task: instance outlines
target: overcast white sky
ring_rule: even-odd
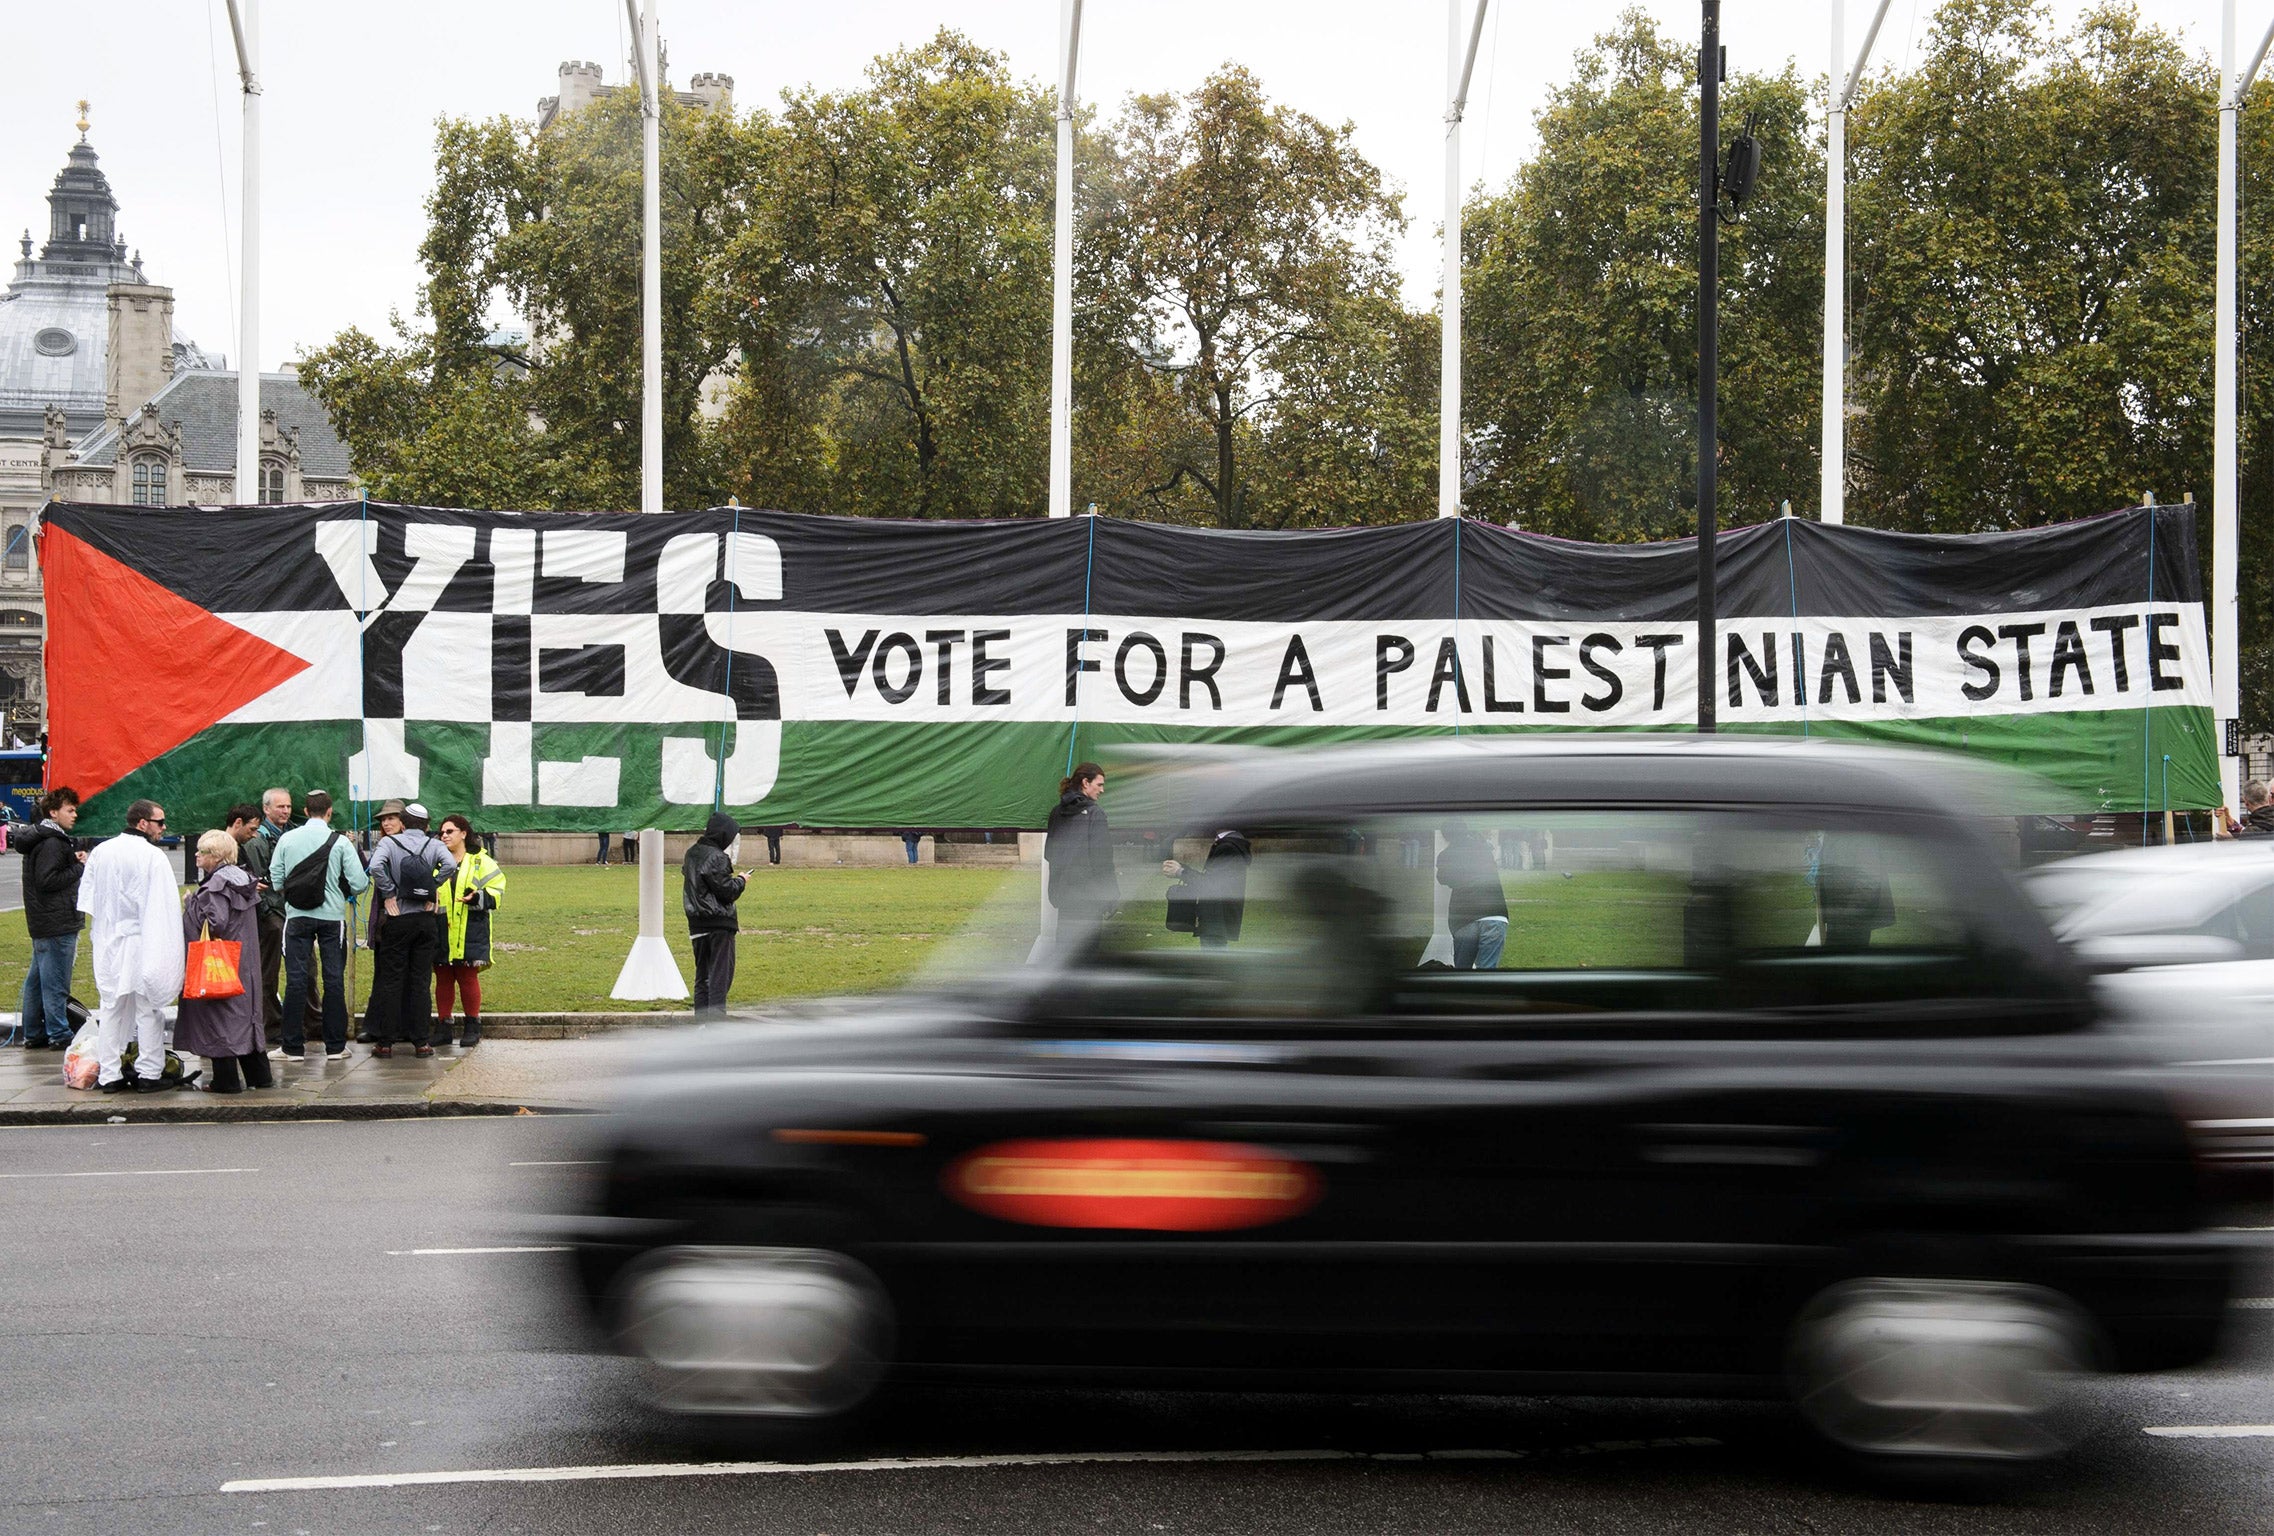
[[[533,113],[564,59],[592,59],[619,81],[627,58],[622,0],[397,0],[381,6],[343,6],[328,0],[259,0],[265,82],[264,269],[261,363],[270,368],[354,323],[379,332],[391,308],[411,305],[437,116]],[[122,204],[121,227],[153,279],[177,290],[177,330],[235,358],[233,215],[238,196],[239,104],[224,0],[109,0],[103,6],[38,0],[9,9],[10,88],[0,95],[0,232],[45,238],[45,194],[71,142],[78,98],[92,101],[92,142]],[[1428,304],[1436,287],[1447,25],[1445,0],[1087,0],[1080,95],[1109,108],[1131,91],[1189,88],[1226,59],[1253,67],[1274,96],[1330,121],[1354,121],[1362,148],[1408,192],[1404,260],[1409,298]],[[771,103],[785,86],[853,86],[874,54],[952,26],[1007,54],[1020,76],[1047,80],[1053,71],[1059,4],[1043,0],[658,0],[675,80],[706,70],[732,75],[741,104]],[[1531,118],[1579,48],[1617,14],[1619,0],[1494,0],[1474,84],[1464,148],[1467,181],[1502,182],[1531,145]],[[1827,68],[1829,0],[1724,0],[1724,34],[1735,68],[1768,68],[1791,56],[1811,78]],[[2141,0],[2145,14],[2215,50],[2218,0]],[[1894,0],[1875,62],[1900,61],[1922,38],[1933,0]],[[1669,30],[1695,37],[1696,0],[1645,0]],[[1847,0],[1851,49],[1859,39],[1873,0]],[[2065,19],[2083,0],[2053,0]],[[2243,8],[2264,24],[2267,0]]]

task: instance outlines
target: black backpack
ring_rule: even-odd
[[[408,865],[398,865],[396,881],[396,897],[426,904],[434,903],[439,884],[432,858],[433,839],[426,837],[422,849],[414,852],[407,844],[393,838],[389,838],[409,859]]]
[[[309,911],[319,908],[324,902],[326,891],[326,877],[331,867],[330,852],[342,834],[334,829],[329,834],[317,854],[304,858],[292,868],[279,888],[289,907]]]

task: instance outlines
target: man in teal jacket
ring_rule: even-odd
[[[327,1061],[346,1061],[348,1016],[344,978],[344,938],[347,901],[367,888],[369,880],[351,842],[331,827],[332,799],[326,791],[312,789],[306,798],[307,820],[278,839],[270,862],[271,887],[287,894],[284,938],[286,979],[282,1015],[284,1057],[304,1060],[305,1012],[309,1003],[312,965],[320,954],[322,1018]],[[320,899],[313,907],[293,903],[287,888],[296,866],[313,857],[326,861]]]

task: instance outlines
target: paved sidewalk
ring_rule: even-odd
[[[591,1111],[602,1107],[625,1066],[658,1045],[656,1031],[630,1030],[569,1039],[487,1039],[471,1052],[441,1047],[432,1058],[418,1059],[404,1046],[390,1059],[375,1059],[369,1047],[354,1045],[343,1063],[328,1063],[316,1045],[305,1061],[271,1059],[277,1086],[230,1095],[188,1089],[156,1094],[107,1094],[64,1087],[61,1052],[0,1048],[0,1125],[110,1120],[213,1120],[301,1118],[395,1118],[413,1115]]]

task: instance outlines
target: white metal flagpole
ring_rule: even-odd
[[[641,512],[654,515],[663,512],[662,376],[660,262],[660,95],[662,84],[655,0],[646,0],[635,14],[635,0],[624,0],[635,36],[636,69],[641,93],[643,213],[642,264],[642,413]],[[638,933],[611,995],[626,1000],[680,999],[688,995],[663,931],[664,889],[664,835],[650,827],[640,834],[637,900]]]
[[[1461,365],[1462,347],[1461,253],[1462,191],[1461,124],[1489,0],[1477,0],[1465,30],[1463,26],[1464,0],[1448,0],[1448,71],[1445,122],[1445,163],[1441,346],[1440,456],[1439,517],[1456,517],[1460,515],[1462,419]]]
[[[2238,308],[2238,119],[2245,97],[2274,39],[2272,23],[2246,66],[2236,70],[2236,0],[2223,0],[2221,11],[2221,85],[2218,153],[2215,315],[2214,456],[2212,511],[2212,593],[2211,614],[2213,704],[2218,723],[2222,801],[2231,807],[2239,805],[2240,764],[2227,739],[2239,730],[2239,637]]]
[[[1845,313],[1845,173],[1847,113],[1892,0],[1879,0],[1861,48],[1845,75],[1834,74],[1829,81],[1826,164],[1827,176],[1822,377],[1822,419],[1820,520],[1833,525],[1844,523],[1846,318]],[[1830,69],[1838,72],[1845,61],[1844,0],[1830,0]]]
[[[655,0],[645,0],[638,14],[632,14],[641,97],[643,209],[642,266],[642,334],[643,338],[641,512],[656,515],[663,511],[663,467],[660,243],[660,57]],[[627,12],[631,14],[634,0],[625,0]]]
[[[242,505],[261,500],[260,429],[260,375],[258,365],[259,286],[259,171],[261,86],[257,74],[258,51],[257,0],[228,0],[228,12],[238,59],[242,92],[242,183],[240,201],[240,270],[241,286],[235,500]]]
[[[1056,117],[1056,202],[1054,244],[1048,516],[1060,519],[1071,515],[1071,447],[1070,443],[1074,190],[1074,115],[1082,0],[1061,0],[1061,42]]]

